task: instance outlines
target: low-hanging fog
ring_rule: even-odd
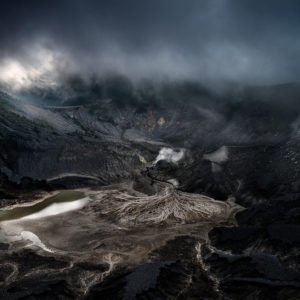
[[[90,78],[111,76],[116,74],[124,76],[135,82],[143,80],[191,80],[213,85],[219,82],[232,82],[261,85],[298,81],[300,62],[299,56],[300,44],[299,36],[300,26],[299,12],[300,6],[299,1],[257,1],[210,0],[168,1],[140,1],[136,0],[122,1],[83,1],[57,0],[45,2],[30,0],[28,1],[2,1],[0,12],[0,78],[1,84],[13,90],[29,89],[33,86],[44,87],[54,87],[62,83],[66,78],[78,76],[86,80]]]

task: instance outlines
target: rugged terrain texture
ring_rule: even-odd
[[[131,194],[127,205],[121,190],[105,196],[100,216],[106,213],[114,224],[123,224],[119,216],[142,213],[129,221],[132,227],[134,222],[155,227],[155,208],[173,214],[171,221],[159,225],[159,231],[165,231],[173,237],[150,251],[143,263],[118,266],[111,272],[113,257],[101,263],[94,260],[72,263],[66,255],[59,258],[31,249],[15,251],[4,243],[0,244],[1,259],[0,274],[2,281],[0,295],[6,299],[68,299],[85,297],[91,299],[300,299],[300,111],[300,88],[296,85],[285,85],[272,87],[252,88],[220,94],[189,84],[180,86],[169,86],[157,93],[148,93],[147,97],[119,94],[104,98],[92,97],[93,101],[81,104],[78,99],[61,106],[42,107],[17,100],[5,93],[0,93],[0,200],[2,206],[23,201],[26,195],[55,189],[89,187],[96,191],[107,185],[131,182]],[[186,206],[188,202],[193,213],[199,204],[194,194],[223,201],[234,198],[237,204],[246,209],[237,213],[235,226],[216,224],[207,228],[209,238],[199,237],[200,228],[185,230],[174,236],[170,233],[170,224],[182,224],[181,219],[190,213]],[[170,186],[172,190],[160,190],[159,184]],[[181,150],[183,155],[179,160],[174,158]],[[85,284],[88,288],[85,294],[81,293]],[[100,277],[109,270],[108,276]],[[163,198],[164,203],[156,203]]]

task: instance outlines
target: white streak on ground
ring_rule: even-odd
[[[58,203],[54,203],[50,205],[44,209],[38,212],[24,217],[18,220],[34,219],[37,219],[49,216],[60,214],[71,211],[79,209],[86,205],[90,197],[86,197],[81,199],[73,201],[67,202]]]
[[[28,240],[32,242],[32,244],[33,245],[37,246],[46,251],[51,253],[55,252],[42,243],[38,236],[33,233],[29,231],[22,231],[21,234],[22,239],[24,240]],[[31,246],[31,245],[27,245],[27,246]]]
[[[50,182],[55,180],[60,179],[71,177],[82,178],[90,179],[99,180],[99,178],[95,176],[86,175],[82,174],[72,173],[63,173],[58,175],[47,179],[47,182]]]
[[[60,214],[79,209],[86,205],[90,198],[86,197],[81,199],[73,201],[67,202],[58,203],[54,203],[50,205],[44,209],[38,212],[24,217],[19,219],[1,222],[1,230],[0,235],[5,241],[12,242],[20,240],[28,240],[33,243],[26,246],[28,247],[34,245],[39,247],[44,250],[48,252],[56,252],[49,248],[41,241],[39,237],[30,231],[24,230],[23,225],[19,224],[20,221],[38,219],[46,217]]]

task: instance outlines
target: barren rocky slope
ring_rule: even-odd
[[[137,197],[138,205],[143,205],[154,214],[147,219],[156,218],[155,209],[169,211],[166,207],[178,204],[177,216],[185,211],[188,202],[193,213],[198,209],[197,194],[223,201],[233,196],[237,205],[244,207],[236,216],[237,223],[215,224],[183,229],[179,234],[171,234],[170,224],[181,224],[180,218],[158,225],[170,238],[147,253],[146,258],[137,264],[118,266],[102,280],[98,275],[105,273],[113,258],[103,261],[72,261],[66,254],[59,257],[30,249],[15,251],[5,243],[0,244],[0,275],[2,279],[0,295],[6,299],[52,299],[56,297],[63,299],[86,297],[90,299],[165,299],[177,297],[181,299],[270,299],[298,299],[300,295],[300,224],[300,89],[296,84],[264,88],[256,88],[223,95],[189,86],[169,87],[158,96],[143,101],[139,98],[118,99],[119,95],[82,104],[73,102],[63,106],[43,107],[16,99],[5,93],[0,93],[0,194],[2,206],[24,201],[25,195],[64,188],[91,188],[95,192],[114,184],[126,183],[131,189],[120,196],[110,190],[101,207],[99,216],[110,215],[109,221],[117,224],[119,199]],[[134,211],[136,221],[144,220],[147,212],[134,206],[122,210],[123,218]],[[170,186],[174,192],[164,192],[161,185]],[[130,244],[139,244],[130,232]],[[89,286],[86,293],[82,294],[85,284]],[[204,230],[209,233],[209,239],[205,238]],[[194,217],[186,223],[195,223]],[[166,202],[157,204],[162,198]],[[118,232],[115,236],[123,236]]]

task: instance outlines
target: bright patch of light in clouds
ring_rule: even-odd
[[[40,86],[46,84],[49,86],[55,84],[54,76],[55,70],[57,63],[57,59],[53,52],[47,49],[43,48],[33,49],[34,56],[33,54],[26,62],[21,61],[16,58],[7,58],[0,62],[0,81],[9,88],[16,90],[24,89],[29,88],[33,85]]]

